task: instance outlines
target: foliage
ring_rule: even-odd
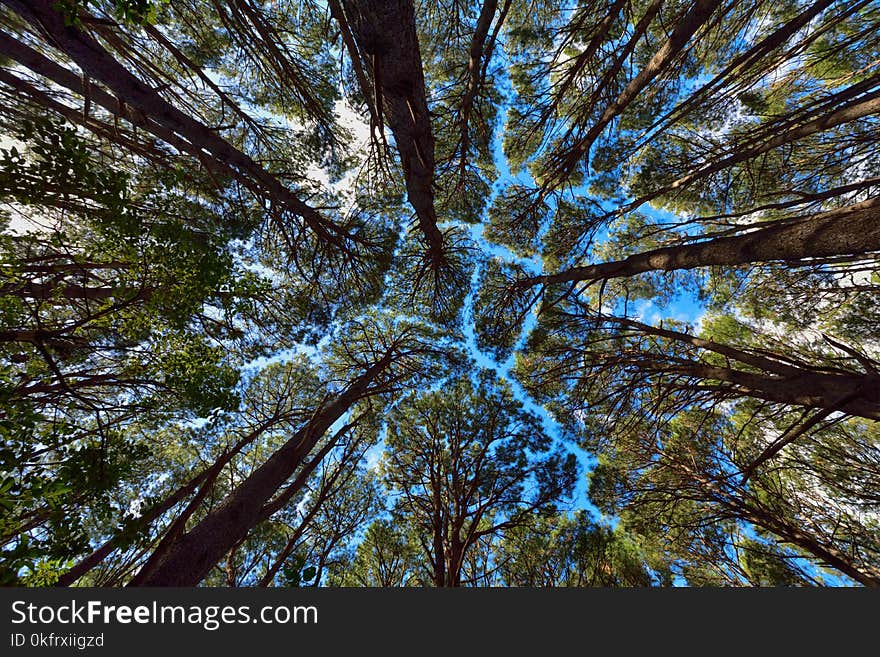
[[[695,2],[488,0],[475,3],[255,0],[36,0],[6,3],[0,13],[0,425],[0,583],[23,585],[503,586],[805,585],[880,583],[878,508],[880,168],[880,5],[864,0]],[[581,469],[588,469],[589,493],[576,485]]]

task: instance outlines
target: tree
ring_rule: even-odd
[[[369,587],[390,587],[427,585],[423,576],[424,569],[420,559],[420,548],[412,535],[401,532],[392,521],[380,518],[376,520],[367,528],[364,538],[357,546],[352,559],[337,565],[331,575],[330,585]]]
[[[83,541],[80,510],[88,502],[106,504],[114,486],[142,459],[147,443],[123,428],[139,416],[143,425],[158,425],[167,418],[199,415],[235,405],[233,389],[239,376],[219,344],[235,341],[234,317],[242,300],[260,290],[259,280],[237,269],[223,248],[233,232],[211,230],[216,215],[187,197],[185,178],[155,177],[145,170],[138,180],[89,160],[88,148],[69,126],[40,120],[21,126],[22,152],[14,146],[3,150],[0,166],[3,199],[14,209],[6,219],[18,218],[29,230],[3,236],[0,249],[4,270],[0,287],[3,421],[7,424],[2,470],[18,474],[7,482],[3,538],[21,548],[30,541],[26,534],[56,524],[58,536],[48,539],[57,560],[76,552]],[[207,306],[212,304],[219,312],[210,317]]]
[[[387,484],[399,498],[395,508],[395,517],[412,524],[435,586],[460,586],[463,582],[463,571],[466,555],[481,538],[500,534],[527,521],[533,513],[547,512],[572,489],[577,468],[574,456],[554,447],[535,416],[524,412],[509,390],[484,370],[475,384],[465,377],[456,379],[441,392],[413,394],[403,399],[390,415],[386,441],[388,452],[383,472]]]
[[[396,334],[372,335],[375,325],[351,327],[352,339],[345,347],[344,361],[340,363],[344,377],[345,369],[354,368],[358,375],[351,379],[343,378],[338,392],[334,395],[326,395],[295,432],[256,469],[230,492],[222,502],[190,530],[178,537],[147,574],[137,580],[139,586],[196,585],[227,551],[244,539],[253,527],[286,505],[305,484],[305,478],[295,478],[289,485],[285,484],[316,448],[321,437],[358,402],[378,395],[389,394],[401,386],[418,380],[411,368],[424,368],[430,372],[424,361],[434,355],[435,349],[419,340],[418,327],[402,325],[397,328]]]
[[[653,440],[638,437],[637,428],[620,439],[615,452],[591,474],[595,498],[604,509],[620,508],[629,528],[655,538],[686,563],[685,574],[700,583],[709,567],[715,569],[715,582],[752,583],[769,584],[811,584],[822,577],[796,562],[807,554],[823,567],[829,566],[866,586],[878,586],[877,560],[878,536],[876,523],[866,511],[877,506],[874,494],[860,485],[876,475],[876,427],[850,422],[816,431],[800,440],[796,449],[782,450],[759,469],[749,472],[750,459],[765,446],[767,427],[742,410],[729,419],[719,413],[682,415],[659,437],[647,431]],[[757,539],[743,534],[740,523],[748,523],[764,534]],[[865,470],[857,474],[842,464],[852,458]],[[779,547],[767,540],[773,536]]]
[[[581,510],[571,518],[561,514],[545,518],[534,518],[532,522],[518,527],[507,534],[499,547],[496,559],[500,564],[500,578],[507,586],[538,587],[651,586],[656,579],[668,585],[670,577],[667,571],[654,575],[654,569],[663,564],[647,555],[639,544],[619,528],[612,530],[595,523]]]

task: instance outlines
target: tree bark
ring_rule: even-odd
[[[717,380],[731,385],[730,391],[738,396],[745,396],[788,405],[826,409],[873,420],[880,420],[880,376],[869,374],[831,374],[803,369],[799,374],[779,377],[766,374],[748,372],[731,368],[705,365],[696,363],[669,366],[659,365],[658,370],[705,380]],[[653,369],[651,365],[646,365],[647,370]]]
[[[489,31],[497,9],[497,0],[484,0],[469,49],[469,57],[467,69],[467,86],[459,108],[459,122],[461,134],[460,141],[460,166],[463,170],[466,161],[470,142],[470,115],[478,93],[483,81],[481,73],[483,69],[482,63],[484,48]]]
[[[656,249],[632,255],[622,260],[572,268],[555,274],[534,277],[522,280],[517,284],[524,286],[580,281],[593,281],[634,276],[645,272],[682,270],[711,266],[734,266],[748,263],[779,262],[810,264],[806,259],[843,256],[856,256],[880,250],[880,196],[859,203],[810,216],[780,221],[765,227],[735,236],[718,238],[692,244]]]
[[[622,113],[641,92],[649,84],[668,67],[698,30],[706,23],[721,4],[723,0],[697,0],[690,9],[676,25],[669,37],[651,59],[627,85],[615,101],[606,107],[598,121],[574,145],[550,180],[556,186],[562,183],[581,159],[587,156],[590,148],[594,142],[611,121]]]
[[[766,352],[756,353],[676,331],[655,327],[628,319],[605,317],[607,321],[630,327],[639,332],[666,338],[724,356],[729,361],[736,361],[760,371],[754,372],[690,361],[662,356],[652,359],[650,354],[639,362],[644,371],[675,374],[706,381],[720,381],[732,386],[721,391],[788,405],[825,409],[880,421],[880,375],[873,372],[861,373],[854,371],[819,369],[809,369],[791,364],[791,359],[775,358]]]
[[[57,284],[26,282],[20,283],[11,283],[0,286],[0,296],[12,296],[43,300],[48,300],[56,297],[71,300],[90,300],[95,301],[121,297],[128,301],[136,299],[147,300],[155,290],[151,288],[140,289],[132,288],[93,287],[73,284]]]
[[[343,5],[347,19],[365,67],[371,71],[377,112],[392,130],[404,172],[408,199],[415,211],[418,225],[428,244],[430,258],[436,270],[444,264],[443,236],[438,227],[434,201],[435,148],[427,102],[425,81],[415,24],[413,0],[344,0]]]
[[[115,535],[60,576],[55,585],[59,587],[70,586],[87,573],[106,559],[116,548],[119,543],[120,535]],[[212,470],[213,466],[194,477],[167,498],[152,508],[145,514],[139,518],[139,525],[146,526],[154,521],[188,496],[208,477]]]
[[[357,379],[333,401],[318,411],[309,423],[297,432],[262,465],[251,473],[235,490],[230,493],[221,505],[175,543],[161,562],[140,582],[140,586],[194,586],[204,578],[213,566],[221,560],[230,548],[245,538],[250,530],[263,519],[263,507],[295,471],[325,432],[357,401],[369,393],[370,386],[390,364],[393,355],[389,352]]]
[[[275,202],[301,217],[308,227],[323,241],[342,246],[342,229],[302,201],[273,175],[248,156],[217,135],[213,130],[175,107],[123,66],[90,35],[65,22],[63,14],[54,8],[53,0],[0,0],[4,4],[45,35],[48,41],[65,53],[82,70],[84,75],[103,84],[117,96],[117,110],[105,108],[114,113],[125,113],[120,109],[127,105],[150,119],[143,126],[149,130],[154,123],[164,128],[156,136],[160,138],[169,131],[184,138],[188,143],[187,151],[201,157],[209,155],[215,163],[229,171],[238,178],[245,177]],[[41,75],[40,67],[32,68],[28,61],[28,50],[13,47],[4,49],[3,53]],[[79,79],[76,86],[66,86],[77,94],[82,92],[83,81]]]
[[[220,470],[248,445],[255,440],[281,418],[272,417],[236,442],[232,448],[224,451],[213,464],[192,478],[164,500],[151,508],[138,519],[138,524],[142,527],[149,525],[189,496],[199,487],[205,488],[215,479]],[[101,562],[115,550],[121,537],[117,535],[112,537],[59,578],[55,586],[69,586]]]

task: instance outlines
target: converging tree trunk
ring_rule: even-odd
[[[578,139],[563,158],[562,162],[551,178],[553,188],[564,182],[574,169],[579,161],[587,156],[593,143],[613,119],[621,114],[641,92],[671,64],[698,30],[707,22],[722,3],[721,0],[697,0],[673,29],[669,37],[651,59],[627,85],[615,100],[607,106],[597,121],[592,125],[584,136]],[[649,21],[660,7],[660,3],[655,3],[648,10]]]
[[[51,0],[34,0],[26,3],[18,0],[1,0],[4,4],[21,16],[80,67],[86,77],[99,82],[117,96],[112,100],[106,94],[97,94],[96,101],[112,114],[120,115],[147,129],[157,137],[201,159],[209,158],[214,165],[228,171],[252,190],[263,194],[277,204],[299,216],[318,238],[337,247],[343,247],[347,235],[340,227],[323,217],[253,159],[229,143],[208,126],[201,123],[166,100],[155,90],[140,80],[121,64],[92,36],[72,25],[67,24],[62,13]],[[0,52],[39,74],[65,86],[75,93],[84,93],[84,80],[68,72],[59,72],[60,67],[21,43],[5,35],[0,42]]]
[[[629,256],[623,260],[576,267],[554,274],[523,279],[517,283],[522,286],[580,281],[592,281],[633,276],[650,271],[682,270],[711,266],[733,266],[750,263],[784,262],[791,264],[810,264],[810,259],[846,256],[857,256],[880,251],[880,196],[859,203],[810,216],[782,220],[735,236],[715,238],[696,243],[651,250]]]
[[[391,128],[404,172],[408,199],[415,211],[419,228],[427,241],[431,260],[436,270],[444,264],[443,237],[438,227],[434,201],[435,148],[426,96],[425,81],[415,24],[413,0],[345,0],[343,4],[346,18],[358,47],[364,68],[372,72],[373,102],[381,121],[386,122]]]
[[[233,546],[246,537],[250,529],[266,518],[265,507],[301,464],[324,433],[357,401],[369,393],[370,386],[389,366],[392,357],[389,353],[365,372],[331,402],[316,412],[313,418],[227,496],[224,502],[170,547],[165,557],[153,567],[151,572],[138,581],[140,586],[194,586],[204,578],[212,567],[224,557]]]
[[[823,367],[810,368],[792,364],[792,359],[783,355],[775,355],[766,350],[747,350],[719,343],[684,333],[652,326],[623,318],[604,318],[609,321],[645,334],[664,338],[723,356],[728,363],[724,366],[644,351],[625,354],[620,360],[634,359],[645,372],[674,375],[671,385],[679,386],[684,379],[688,388],[716,389],[722,395],[752,397],[782,404],[829,410],[880,421],[880,375],[873,371],[861,372]],[[740,369],[733,367],[732,363],[739,363],[751,369]]]

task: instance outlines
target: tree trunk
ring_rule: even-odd
[[[459,108],[459,122],[461,134],[460,141],[460,165],[463,170],[467,157],[470,141],[470,115],[476,98],[483,81],[481,73],[483,69],[482,63],[485,44],[489,31],[497,9],[497,0],[484,0],[473,36],[469,48],[469,57],[467,69],[467,86]]]
[[[831,544],[823,543],[801,529],[760,509],[755,509],[752,504],[744,503],[733,507],[744,519],[777,535],[787,542],[807,552],[867,587],[880,587],[880,571],[875,568],[865,568],[854,563],[852,559]]]
[[[628,319],[604,317],[605,321],[629,327],[640,333],[662,337],[722,355],[728,362],[735,361],[759,370],[754,372],[690,361],[646,353],[636,356],[643,371],[680,374],[694,379],[719,381],[732,385],[720,391],[790,405],[826,409],[874,420],[880,420],[880,375],[872,372],[864,373],[841,370],[834,372],[824,369],[809,369],[793,365],[790,359],[776,357],[765,351],[759,353],[718,343],[688,334],[652,326]]]
[[[375,92],[374,102],[380,119],[386,121],[393,133],[404,171],[408,199],[415,211],[419,228],[425,236],[433,266],[436,270],[444,264],[443,237],[437,225],[433,188],[435,165],[434,139],[427,105],[425,81],[415,24],[413,0],[345,0],[343,4],[347,20],[360,52],[365,68],[372,71],[372,81]]]
[[[873,91],[827,114],[798,125],[784,129],[762,143],[737,149],[731,154],[719,160],[705,164],[698,169],[628,203],[611,214],[622,214],[633,210],[644,204],[664,195],[686,187],[694,182],[726,169],[747,161],[785,145],[880,112],[880,91]]]
[[[147,300],[155,290],[151,288],[144,289],[132,288],[94,287],[72,284],[55,284],[27,282],[11,283],[0,286],[0,296],[12,296],[43,300],[48,300],[56,297],[71,300],[104,300],[114,298],[121,298],[127,301],[138,299]]]
[[[532,285],[579,281],[592,281],[633,276],[650,271],[669,271],[711,266],[734,266],[748,263],[777,262],[797,263],[812,258],[859,255],[880,250],[880,196],[853,205],[794,220],[782,220],[766,227],[731,237],[718,238],[692,244],[655,249],[630,256],[623,260],[573,268],[556,274],[534,277],[521,281],[519,285]]]
[[[670,65],[701,26],[705,24],[721,4],[721,0],[697,0],[675,27],[669,37],[646,65],[627,85],[615,101],[606,108],[599,119],[573,147],[560,168],[550,180],[557,185],[561,184],[582,158],[587,156],[590,148],[594,142],[611,121],[622,113],[641,92],[649,84]],[[660,10],[658,5],[653,11]]]
[[[245,538],[250,530],[263,519],[263,508],[283,484],[296,470],[324,433],[357,401],[368,393],[371,383],[381,375],[392,361],[390,352],[371,367],[333,401],[318,412],[307,425],[298,431],[260,467],[252,472],[226,499],[221,505],[175,543],[166,556],[139,585],[146,586],[193,586],[199,583],[232,546]]]
[[[707,83],[671,110],[655,121],[644,132],[647,136],[664,123],[672,122],[694,110],[704,101],[713,90],[724,87],[731,79],[741,83],[741,75],[788,41],[824,11],[834,4],[838,0],[820,0],[810,4],[803,12],[791,20],[784,23],[775,31],[734,58]],[[842,14],[837,16],[835,20],[840,21],[860,10],[869,0],[862,0],[846,6]],[[782,63],[778,58],[764,66],[769,70]],[[800,40],[799,48],[804,49],[811,41]],[[814,32],[809,36],[810,40],[817,38],[821,32]]]
[[[699,379],[721,381],[732,385],[730,391],[738,396],[745,396],[788,405],[827,409],[873,420],[880,420],[880,376],[869,374],[829,374],[815,371],[803,370],[797,375],[781,377],[747,372],[730,368],[705,365],[696,362],[669,366],[661,365],[656,369]],[[654,369],[652,365],[645,364],[647,370]]]
[[[209,155],[217,165],[230,171],[235,177],[247,179],[252,189],[256,187],[276,203],[298,215],[321,240],[341,246],[340,228],[324,218],[249,156],[237,149],[207,126],[178,109],[116,61],[92,36],[66,23],[62,13],[54,8],[54,0],[31,0],[25,3],[18,0],[0,0],[46,36],[47,40],[70,57],[73,62],[82,69],[84,75],[103,84],[117,96],[116,109],[104,107],[115,114],[126,114],[124,107],[128,106],[150,120],[141,122],[147,130],[156,123],[163,129],[153,133],[161,139],[169,131],[183,137],[188,143],[187,151],[199,157]],[[31,67],[27,50],[15,47],[3,49],[5,54],[42,75],[41,67]],[[80,78],[77,85],[66,87],[76,93],[83,93],[83,82]]]
[[[191,479],[164,500],[151,508],[138,519],[138,526],[143,527],[148,526],[190,495],[200,486],[204,489],[216,478],[222,468],[247,446],[255,440],[276,422],[278,418],[273,417],[260,425],[243,437],[230,449],[224,451],[213,464]],[[121,537],[118,533],[111,538],[59,578],[56,586],[69,586],[100,563],[116,549]]]

